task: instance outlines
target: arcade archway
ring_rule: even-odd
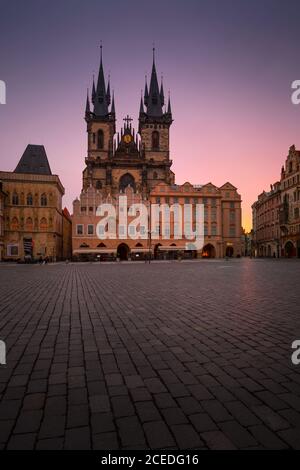
[[[234,251],[233,247],[231,246],[227,246],[226,249],[226,257],[233,257]]]
[[[291,241],[287,241],[284,248],[285,254],[285,256],[289,258],[294,256],[295,254],[295,249],[293,243]]]
[[[130,249],[129,248],[127,244],[123,243],[119,245],[117,249],[117,253],[118,259],[119,257],[121,261],[126,260],[128,260],[128,257]]]
[[[204,246],[202,250],[202,257],[205,258],[215,258],[216,254],[216,252],[215,248],[212,244],[208,244]]]

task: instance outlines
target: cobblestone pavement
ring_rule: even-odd
[[[0,338],[7,344],[7,366],[0,366],[0,449],[203,449],[267,448],[272,449],[300,448],[300,367],[291,364],[292,342],[300,337],[300,262],[287,260],[211,260],[213,261],[103,264],[0,266]]]

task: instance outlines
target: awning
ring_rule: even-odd
[[[116,250],[112,249],[100,248],[102,249],[98,249],[80,248],[82,249],[73,250],[73,254],[109,254],[116,253]]]
[[[184,247],[172,246],[158,246],[159,251],[185,251],[185,245]]]
[[[148,249],[150,248],[134,248],[130,250],[132,254],[133,253],[145,253],[151,251],[153,251]]]

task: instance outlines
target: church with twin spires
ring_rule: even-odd
[[[138,132],[132,127],[132,118],[127,115],[123,120],[123,127],[117,132],[115,98],[110,89],[110,80],[106,84],[101,47],[100,65],[96,85],[93,79],[91,96],[87,95],[85,114],[87,129],[87,150],[80,197],[73,202],[73,257],[80,260],[111,259],[142,259],[150,254],[155,258],[173,259],[179,256],[192,257],[221,257],[227,255],[241,255],[241,199],[235,187],[228,182],[219,189],[212,184],[194,186],[189,183],[175,185],[175,176],[171,169],[172,161],[170,157],[170,129],[173,121],[170,98],[166,99],[162,82],[158,84],[154,48],[151,76],[149,86],[146,79],[144,93],[140,100],[138,123]],[[112,203],[118,212],[119,195],[127,194],[128,206],[134,203],[146,203],[189,204],[205,203],[205,220],[204,235],[207,242],[201,252],[185,252],[185,240],[175,240],[174,233],[170,228],[169,238],[163,237],[151,241],[151,234],[143,239],[135,240],[129,238],[100,240],[95,231],[100,218],[96,214],[97,207],[103,203]],[[228,223],[222,219],[228,211]],[[157,227],[158,234],[161,228]]]

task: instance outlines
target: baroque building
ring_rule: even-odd
[[[0,178],[4,193],[3,219],[4,229],[2,256],[2,260],[29,260],[48,257],[50,260],[63,259],[63,228],[62,197],[65,191],[58,176],[52,174],[45,150],[42,145],[28,145],[17,166],[13,172],[0,171]]]
[[[284,164],[282,167],[280,180],[274,184],[269,192],[264,192],[258,196],[258,200],[252,205],[253,225],[253,242],[256,256],[296,257],[300,258],[300,152],[294,145],[290,147]]]
[[[100,65],[97,82],[92,84],[91,103],[89,93],[86,100],[85,119],[87,126],[87,153],[80,197],[73,202],[73,235],[72,239],[73,257],[79,259],[105,259],[118,257],[122,259],[140,259],[150,254],[156,258],[173,258],[177,256],[206,257],[240,256],[242,252],[241,243],[241,198],[233,184],[227,183],[219,188],[212,184],[194,185],[187,183],[180,185],[175,184],[175,176],[171,169],[172,163],[170,156],[170,131],[173,120],[170,97],[166,101],[163,84],[158,84],[154,51],[151,76],[149,86],[146,79],[144,92],[140,100],[137,133],[132,125],[132,119],[127,115],[124,119],[124,124],[120,131],[116,131],[116,119],[115,96],[111,96],[110,83],[105,81],[101,47]],[[128,224],[122,234],[120,228],[120,216],[117,216],[118,238],[102,239],[97,231],[97,226],[102,216],[97,215],[97,208],[102,204],[111,203],[120,215],[120,197],[127,195],[128,207],[132,204],[143,204],[149,209],[156,204],[178,204],[183,212],[185,204],[190,204],[194,213],[197,204],[204,204],[204,235],[205,241],[203,249],[185,249],[186,240],[176,237],[172,223],[175,214],[170,213],[171,227],[167,233],[162,231],[162,215],[154,231],[149,219],[144,225],[140,224],[139,231],[145,235],[139,241],[129,236],[129,226],[134,219],[129,210]]]

